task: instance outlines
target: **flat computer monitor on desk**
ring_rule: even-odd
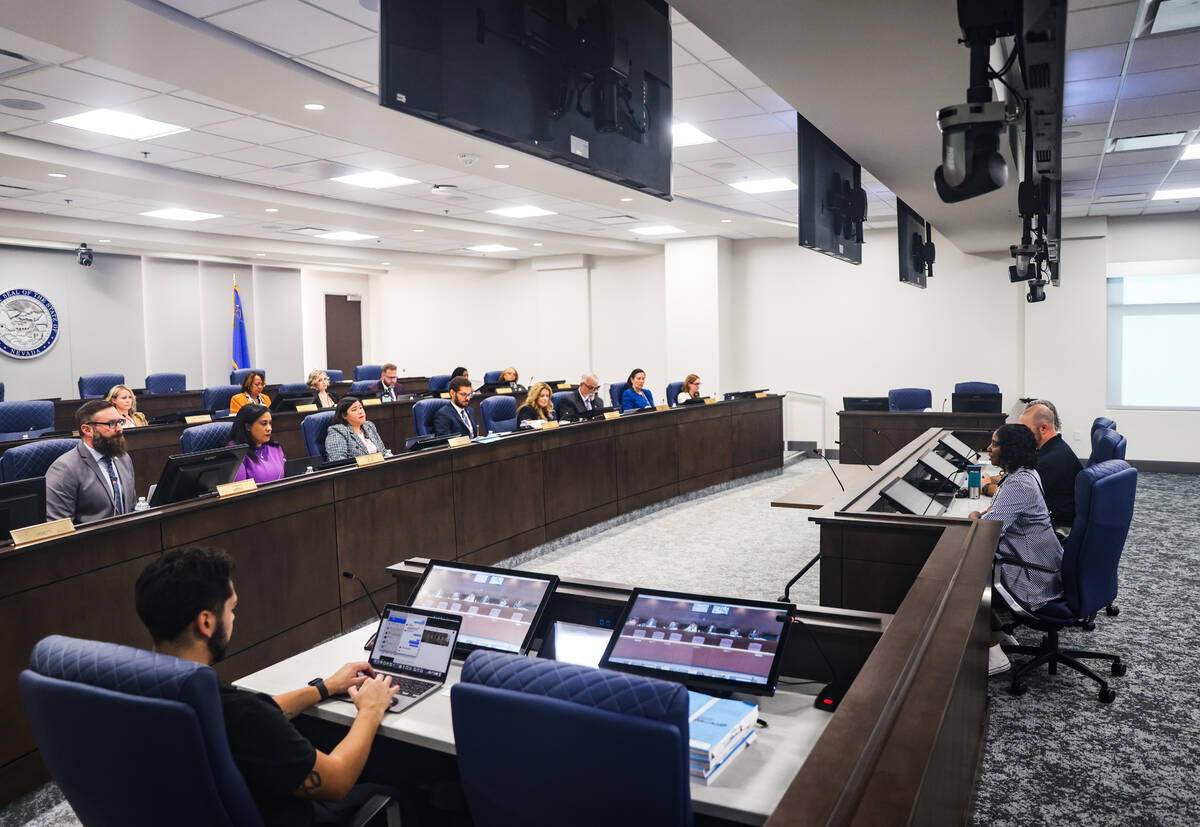
[[[46,490],[44,477],[37,477],[0,484],[0,543],[9,540],[12,530],[39,524],[46,521]]]
[[[938,439],[938,446],[948,455],[948,459],[959,467],[975,463],[981,458],[979,453],[951,434],[946,434]]]
[[[933,496],[920,490],[899,476],[880,491],[881,499],[893,512],[923,516],[939,516],[944,513],[952,499],[952,495],[941,495]]]
[[[980,413],[1002,413],[1002,393],[952,393],[952,412]]]
[[[212,493],[218,485],[233,481],[247,451],[247,445],[231,445],[220,448],[170,456],[167,461],[151,496],[149,504],[153,507],[186,500]]]
[[[887,397],[843,397],[843,410],[848,411],[866,411],[885,412],[889,410],[889,403]]]
[[[758,389],[728,392],[723,395],[724,400],[732,400],[754,398],[759,394],[768,392],[768,388],[761,388]]]
[[[926,479],[913,482],[922,490],[929,489],[936,493],[965,493],[967,488],[965,470],[958,468],[955,464],[931,450],[920,457],[914,470],[923,471]]]
[[[280,391],[271,402],[270,409],[271,413],[294,412],[299,405],[316,404],[315,391],[290,391],[286,392]]]

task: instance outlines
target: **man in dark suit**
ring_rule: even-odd
[[[465,376],[457,376],[449,382],[450,404],[439,409],[435,415],[433,423],[435,433],[439,436],[467,436],[473,438],[478,435],[478,429],[469,402],[473,389],[471,380]]]
[[[1034,435],[1038,446],[1037,472],[1043,484],[1045,500],[1054,526],[1070,528],[1075,516],[1074,486],[1076,476],[1083,469],[1079,458],[1058,432],[1057,411],[1045,400],[1034,400],[1019,417],[1019,422],[1030,428]]]
[[[127,453],[123,433],[124,419],[111,401],[91,400],[81,405],[75,416],[81,439],[77,446],[59,457],[46,472],[47,520],[70,518],[76,525],[132,511],[136,501],[133,464]]]
[[[380,380],[368,388],[369,393],[387,401],[396,401],[399,395],[403,393],[403,386],[397,383],[397,366],[391,363],[387,363],[381,366],[381,373]]]
[[[560,419],[579,419],[585,416],[590,411],[604,409],[604,404],[598,393],[600,386],[599,381],[595,374],[587,373],[582,376],[577,390],[573,391],[570,396],[564,397],[559,403],[557,414]]]

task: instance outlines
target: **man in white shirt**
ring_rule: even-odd
[[[128,455],[123,435],[124,420],[111,401],[91,400],[80,406],[75,417],[80,436],[79,444],[56,459],[46,472],[47,520],[70,518],[76,525],[132,511],[137,499],[132,461]]]

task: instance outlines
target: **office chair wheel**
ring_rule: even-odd
[[[1094,615],[1080,622],[1080,627],[1084,630],[1090,632],[1094,631],[1095,629]]]
[[[1098,698],[1101,703],[1109,704],[1115,699],[1116,692],[1110,688],[1104,687],[1099,692]]]
[[[1106,608],[1106,614],[1111,617],[1119,615],[1120,610],[1118,606],[1114,604],[1109,604]]]
[[[1121,677],[1126,674],[1127,668],[1125,664],[1119,660],[1116,660],[1111,666],[1111,674],[1117,677]]]
[[[1027,693],[1028,689],[1027,685],[1022,682],[1015,682],[1009,686],[1009,693],[1015,696],[1021,696]]]

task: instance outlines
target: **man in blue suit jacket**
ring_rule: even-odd
[[[434,432],[439,436],[466,436],[474,438],[478,435],[478,429],[469,403],[473,390],[472,381],[465,376],[458,376],[451,380],[449,385],[450,405],[441,407],[434,416],[433,424]]]

